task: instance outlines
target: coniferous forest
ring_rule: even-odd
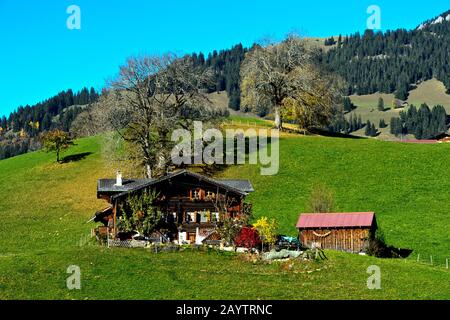
[[[419,109],[412,105],[410,107],[407,111],[401,111],[398,117],[392,117],[390,124],[390,130],[392,134],[397,135],[413,134],[418,139],[427,139],[434,138],[446,132],[447,128],[446,124],[447,122],[447,116],[444,107],[439,105],[434,106],[431,111],[427,104],[422,104]]]
[[[222,50],[218,52],[215,50],[211,53],[209,53],[206,59],[203,53],[196,53],[192,54],[195,66],[201,66],[212,69],[214,76],[214,85],[206,89],[210,92],[226,91],[229,98],[229,107],[234,110],[240,110],[240,70],[241,64],[245,58],[245,54],[248,50],[241,45],[243,44],[238,44],[227,50]]]
[[[82,108],[98,100],[99,94],[93,89],[84,88],[75,94],[71,89],[63,91],[52,97],[35,105],[20,106],[17,110],[11,113],[8,118],[4,116],[0,118],[0,160],[31,151],[36,150],[40,148],[39,134],[45,131],[57,128],[68,131],[76,116],[84,109]]]
[[[395,93],[397,99],[407,100],[409,90],[420,81],[428,80],[434,77],[443,82],[449,94],[450,92],[450,29],[450,21],[445,20],[440,23],[432,24],[431,20],[426,22],[419,28],[412,30],[399,29],[394,31],[388,31],[384,33],[368,30],[362,35],[356,33],[347,37],[339,37],[335,47],[329,50],[324,56],[324,62],[329,68],[342,76],[347,82],[347,95],[356,94],[360,95],[378,92]],[[444,16],[450,14],[449,10]]]

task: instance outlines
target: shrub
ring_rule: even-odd
[[[328,212],[332,212],[334,207],[334,197],[332,191],[328,190],[326,186],[320,184],[314,186],[312,191],[310,197],[308,205],[308,210],[313,213]]]
[[[253,225],[253,228],[258,231],[258,235],[259,234],[263,244],[268,244],[270,247],[274,245],[277,239],[277,230],[278,226],[276,220],[274,219],[269,220],[267,217],[262,217],[256,221]]]
[[[235,245],[239,247],[244,247],[248,249],[256,248],[260,246],[261,244],[261,240],[257,230],[254,229],[250,227],[243,227],[237,235],[234,241]]]
[[[369,245],[367,251],[368,254],[379,258],[404,258],[408,256],[413,251],[409,249],[404,249],[396,248],[393,246],[386,244],[384,234],[381,229],[378,229],[375,234],[370,237],[369,241]]]
[[[144,193],[137,195],[130,195],[127,199],[125,205],[121,205],[120,208],[121,215],[118,220],[118,229],[122,232],[136,232],[142,235],[148,235],[158,228],[162,219],[162,212],[156,207],[152,205],[157,196],[156,192],[149,192],[145,191]]]

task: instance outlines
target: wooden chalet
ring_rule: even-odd
[[[239,179],[215,179],[185,170],[181,170],[156,179],[122,179],[120,172],[115,179],[98,179],[97,198],[107,200],[110,206],[96,213],[92,220],[104,224],[98,230],[102,233],[108,233],[118,237],[117,218],[120,213],[120,205],[127,200],[127,196],[145,191],[155,191],[158,195],[155,205],[163,212],[167,229],[171,231],[160,239],[165,238],[180,244],[186,243],[195,244],[219,242],[220,238],[216,230],[217,223],[226,218],[237,218],[246,213],[249,205],[244,203],[244,199],[249,193],[254,191],[250,181]],[[158,239],[158,235],[152,237]]]
[[[300,214],[296,227],[298,228],[300,240],[303,245],[307,247],[318,247],[324,249],[331,249],[350,252],[362,252],[366,251],[369,241],[373,236],[377,226],[376,220],[374,212],[352,212],[350,213],[304,213]]]

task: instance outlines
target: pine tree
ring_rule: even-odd
[[[357,129],[362,129],[363,127],[362,118],[361,120],[361,115],[359,115],[358,118],[357,123],[358,123],[357,127],[359,128]]]
[[[7,121],[6,116],[2,116],[1,120],[0,121],[0,128],[1,126],[3,130],[6,131],[7,127]]]
[[[374,137],[375,136],[377,135],[377,130],[374,124],[372,123],[371,125],[370,136]]]
[[[349,122],[348,128],[349,126],[349,132],[353,132],[355,129],[353,125],[353,114],[351,114],[350,117],[348,124]]]
[[[352,111],[354,106],[353,105],[350,98],[348,97],[344,97],[343,100],[344,111],[348,112]]]
[[[371,122],[368,120],[367,120],[365,128],[365,134],[366,136],[370,136],[371,135],[371,131],[372,127],[371,126]]]
[[[353,117],[353,121],[352,125],[353,129],[352,131],[357,131],[359,129],[358,122],[356,115]]]
[[[401,82],[397,87],[397,90],[395,94],[395,97],[400,100],[405,101],[407,100],[408,96],[409,85],[406,83],[405,82]]]
[[[385,109],[384,105],[384,101],[382,97],[379,97],[378,102],[378,110],[380,111],[384,111]]]

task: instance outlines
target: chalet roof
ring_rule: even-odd
[[[304,213],[300,214],[296,227],[300,229],[309,228],[322,228],[357,227],[371,227],[375,220],[375,212],[348,212],[346,213]]]
[[[115,185],[116,181],[116,179],[99,179],[98,182],[97,191],[100,192],[123,192],[135,189],[142,185],[144,185],[155,180],[156,179],[123,179],[122,184],[122,186],[117,186]]]
[[[221,183],[240,190],[244,191],[248,193],[250,192],[254,192],[253,186],[252,185],[249,180],[243,179],[214,179],[217,181]]]
[[[156,184],[173,178],[182,175],[188,175],[210,183],[226,190],[234,191],[239,194],[246,195],[250,192],[254,192],[253,186],[249,180],[241,179],[215,179],[196,173],[186,170],[181,170],[156,179],[124,179],[121,187],[115,185],[116,179],[99,179],[97,191],[99,193],[103,192],[116,193],[112,198],[114,199],[138,190],[155,185]]]

